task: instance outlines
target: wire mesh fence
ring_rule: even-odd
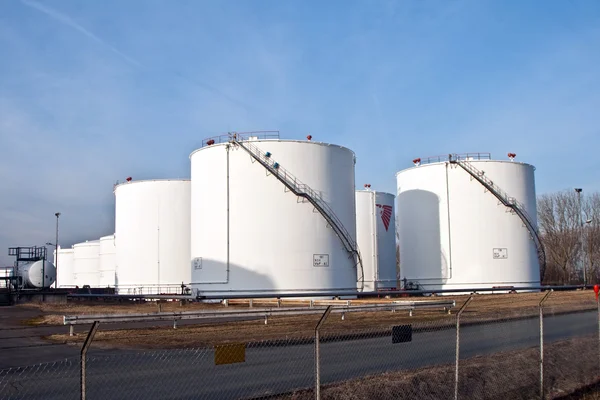
[[[465,304],[469,296],[456,296],[456,307],[449,313],[443,309],[337,313],[328,314],[315,332],[320,315],[296,317],[272,317],[268,320],[234,321],[168,328],[112,330],[99,331],[86,356],[85,399],[314,399],[318,396],[322,399],[508,399],[557,398],[600,381],[600,344],[598,310],[593,293],[570,301],[554,293],[540,305],[545,293],[523,295],[474,296],[457,319],[457,310]],[[78,357],[60,361],[0,370],[0,399],[62,399],[81,398],[81,363]],[[78,345],[86,338],[84,334],[69,339],[65,329],[65,341]],[[152,344],[150,349],[135,348]]]

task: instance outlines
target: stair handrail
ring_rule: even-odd
[[[545,274],[546,264],[546,259],[545,250],[537,227],[533,222],[533,220],[527,212],[524,205],[515,198],[510,196],[490,179],[486,176],[484,172],[478,169],[467,160],[461,159],[459,155],[454,154],[449,156],[449,162],[459,165],[462,168],[478,181],[504,205],[514,211],[520,218],[530,233],[536,247],[540,264],[540,278],[542,281]]]
[[[263,150],[245,140],[240,140],[231,134],[231,142],[245,150],[266,169],[270,172],[297,196],[307,199],[319,212],[325,219],[340,239],[343,245],[348,252],[357,258],[357,264],[361,269],[361,284],[364,285],[364,271],[361,256],[357,244],[333,210],[326,201],[322,199],[322,194],[316,191],[306,184],[301,181],[283,167],[279,165],[275,167],[275,161],[266,155]]]

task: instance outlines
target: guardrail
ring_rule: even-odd
[[[173,321],[173,328],[177,329],[177,322],[181,320],[211,320],[234,319],[238,321],[264,318],[266,325],[270,316],[294,316],[316,314],[322,314],[327,307],[332,307],[331,312],[343,314],[353,312],[388,311],[392,312],[406,310],[412,316],[414,309],[435,308],[441,308],[446,312],[457,305],[454,300],[441,300],[439,301],[395,301],[383,304],[353,305],[349,304],[343,305],[315,305],[312,301],[307,308],[299,307],[257,308],[243,310],[192,311],[186,312],[169,312],[126,314],[67,315],[63,316],[63,325],[71,325],[70,334],[73,335],[73,325],[92,324],[96,322],[103,323],[142,322]]]

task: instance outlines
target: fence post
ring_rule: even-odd
[[[457,314],[456,321],[456,337],[455,372],[455,380],[454,395],[454,399],[457,400],[458,398],[459,369],[460,340],[460,317],[462,313],[467,306],[472,300],[473,296],[471,295],[463,304],[459,310]]]
[[[320,319],[315,328],[315,399],[320,400],[320,339],[319,332],[321,327],[324,323],[331,311],[332,306],[328,306],[323,314]]]
[[[543,335],[543,304],[549,296],[553,291],[553,288],[549,290],[542,299],[539,304],[539,317],[540,339],[540,354],[539,358],[540,370],[540,380],[539,385],[540,399],[545,399],[544,388],[544,364],[543,357],[544,359],[543,342],[544,342]]]
[[[86,400],[86,362],[87,352],[92,342],[98,328],[100,322],[95,321],[92,326],[82,347],[81,351],[80,388],[81,400]]]

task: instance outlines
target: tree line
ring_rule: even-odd
[[[558,192],[539,196],[537,200],[538,224],[546,256],[546,266],[542,283],[551,285],[568,284],[582,284],[585,280],[588,284],[600,282],[600,193],[585,194],[579,193],[574,190],[565,190]]]

